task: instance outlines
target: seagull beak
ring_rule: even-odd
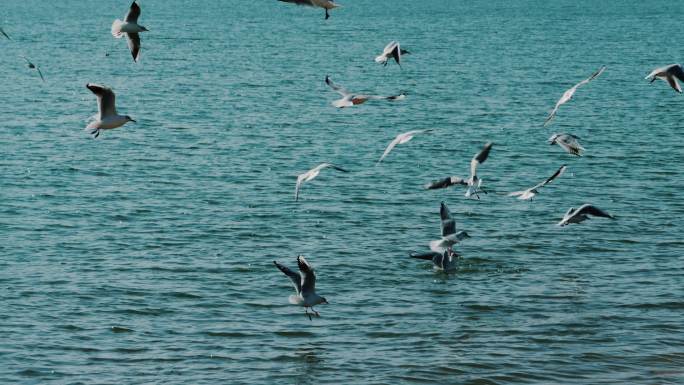
[[[131,122],[136,122],[137,124],[137,121],[133,119],[130,119]]]

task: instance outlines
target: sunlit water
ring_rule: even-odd
[[[642,78],[654,67],[681,61],[682,3],[667,1],[392,1],[348,0],[324,22],[323,11],[272,1],[218,1],[142,0],[142,61],[133,64],[124,40],[113,39],[109,31],[112,20],[123,17],[130,2],[11,0],[3,1],[0,23],[14,40],[0,39],[0,146],[0,383],[166,383],[189,384],[244,383],[438,383],[592,383],[684,383],[683,143],[681,139],[684,99],[661,81],[650,84]],[[458,224],[473,236],[457,249],[464,257],[460,270],[450,275],[436,273],[428,262],[407,258],[411,250],[422,251],[439,234],[439,201],[448,202]],[[313,322],[287,301],[292,285],[271,263],[276,259],[294,268],[296,255],[305,254],[318,272],[318,291],[330,301]],[[96,109],[95,97],[84,86],[91,81],[114,87],[119,111],[139,121],[92,140],[82,129]],[[496,144],[479,173],[490,192],[480,201],[464,199],[462,189],[424,191],[423,183],[450,175],[467,176],[470,159],[488,139]],[[322,82],[326,74],[353,91],[375,94],[408,93],[405,102],[373,102],[342,111],[329,106],[338,96]],[[616,216],[618,220],[596,219],[564,228],[554,226],[568,207],[591,202]],[[603,66],[608,68],[602,76],[579,90],[548,129],[541,124],[563,91]],[[563,165],[569,170],[530,203],[508,198],[505,193],[532,186]],[[299,203],[293,197],[296,176],[325,160],[350,169],[348,175],[327,170],[303,187]],[[581,136],[587,155],[577,159],[545,141],[555,131]],[[402,66],[381,67],[372,60],[394,38],[410,51]],[[388,142],[400,132],[428,128],[436,130],[397,147],[380,166],[374,166]],[[18,57],[25,54],[43,69],[46,84]]]

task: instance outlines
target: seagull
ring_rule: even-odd
[[[575,223],[579,223],[589,219],[588,215],[608,218],[615,219],[615,217],[596,207],[590,204],[584,204],[576,210],[571,207],[565,214],[563,218],[557,225],[562,226]]]
[[[318,312],[314,310],[313,306],[321,304],[328,304],[327,300],[315,293],[315,283],[316,277],[313,269],[301,254],[297,259],[299,269],[303,275],[297,272],[293,271],[287,267],[278,263],[277,261],[273,261],[276,267],[291,279],[295,287],[297,294],[289,296],[289,302],[292,304],[302,306],[305,308],[306,315],[312,320],[311,314],[307,311],[310,307],[315,316],[320,316]]]
[[[649,75],[644,78],[652,83],[657,79],[661,79],[667,81],[672,88],[679,93],[682,93],[682,90],[677,80],[684,81],[684,72],[680,64],[672,64],[667,66],[655,69]]]
[[[429,243],[430,248],[433,252],[442,253],[446,250],[451,251],[454,244],[455,244],[466,238],[470,238],[469,234],[465,231],[456,231],[456,224],[447,206],[444,202],[441,202],[440,210],[441,226],[441,232],[442,238],[438,240],[434,240]]]
[[[569,153],[577,156],[581,157],[581,152],[585,150],[578,142],[579,137],[571,134],[565,133],[558,133],[551,136],[548,141],[550,145],[557,144],[564,150]]]
[[[41,71],[40,68],[33,63],[27,58],[24,56],[20,56],[27,62],[28,68],[32,69],[36,69],[40,76],[40,77],[44,83],[45,81],[45,80]]]
[[[512,197],[516,196],[522,200],[528,200],[532,199],[535,195],[539,193],[538,189],[553,181],[557,177],[561,176],[566,169],[566,165],[562,165],[555,173],[544,181],[528,189],[522,191],[512,192],[507,195]]]
[[[133,1],[128,12],[125,17],[123,23],[121,20],[117,19],[113,22],[111,30],[112,35],[116,38],[121,38],[125,33],[127,40],[127,42],[133,58],[136,63],[139,60],[140,50],[140,40],[139,33],[141,32],[148,31],[148,29],[142,26],[137,23],[138,17],[140,16],[141,10],[140,6],[134,1]]]
[[[321,163],[312,169],[302,174],[298,175],[296,184],[295,195],[295,201],[299,200],[298,199],[299,193],[302,183],[310,181],[317,177],[321,171],[326,168],[332,168],[339,171],[344,172],[348,172],[348,171],[335,165],[331,163]]]
[[[386,67],[390,58],[394,58],[395,62],[401,67],[401,55],[410,54],[407,50],[401,49],[399,43],[395,41],[391,41],[384,49],[382,54],[375,58],[375,62],[383,64]]]
[[[131,116],[117,114],[115,103],[115,94],[111,89],[101,85],[89,83],[85,86],[96,95],[98,100],[98,108],[99,112],[96,116],[96,120],[91,123],[84,129],[95,138],[99,137],[100,130],[109,129],[113,129],[121,126],[128,122],[137,122],[130,117]]]
[[[557,102],[554,108],[549,115],[545,121],[543,126],[547,126],[555,116],[560,106],[566,103],[571,100],[575,93],[578,88],[588,83],[595,78],[602,74],[605,70],[607,66],[602,66],[598,71],[593,74],[588,78],[583,80],[564,92],[564,93],[561,97]]]
[[[488,142],[484,145],[483,149],[474,156],[471,161],[471,173],[469,179],[463,179],[457,176],[453,176],[431,182],[423,186],[427,189],[436,189],[449,187],[453,185],[459,185],[468,186],[464,197],[468,198],[474,195],[479,201],[479,192],[488,193],[483,189],[481,188],[482,180],[478,178],[476,172],[479,165],[485,162],[493,145],[493,142]]]
[[[396,145],[406,143],[411,140],[414,136],[418,134],[432,131],[432,129],[427,129],[423,130],[414,130],[399,134],[391,141],[385,150],[383,154],[376,164],[379,164],[392,150]]]
[[[456,269],[457,265],[457,258],[460,256],[452,250],[446,250],[442,253],[434,252],[434,251],[423,253],[411,253],[409,256],[413,258],[425,260],[431,260],[434,266],[438,270],[447,271]]]
[[[338,108],[350,107],[356,105],[364,103],[369,100],[402,100],[406,97],[403,93],[398,95],[390,96],[380,96],[368,95],[352,94],[343,87],[335,84],[327,75],[325,79],[326,84],[341,95],[343,98],[332,102],[332,105]]]
[[[0,34],[1,34],[6,38],[9,40],[12,40],[8,34],[0,27]]]
[[[341,6],[341,5],[337,4],[331,0],[279,0],[279,1],[301,5],[313,7],[324,8],[325,10],[325,17],[326,21],[330,16],[328,11]]]

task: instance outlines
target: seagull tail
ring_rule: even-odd
[[[113,22],[111,29],[111,34],[116,38],[121,38],[123,35],[122,31],[121,31],[123,23],[121,20],[117,19]]]

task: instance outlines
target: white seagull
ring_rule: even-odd
[[[328,11],[338,7],[342,6],[338,4],[331,0],[279,0],[279,1],[301,5],[321,8],[325,9],[325,17],[326,21],[330,16]]]
[[[318,165],[312,169],[302,174],[298,175],[296,184],[295,193],[295,201],[298,201],[299,193],[302,183],[310,181],[317,177],[321,171],[326,168],[332,168],[339,171],[344,172],[348,172],[348,171],[335,165],[331,163],[322,163]]]
[[[355,105],[362,104],[369,100],[401,100],[405,99],[405,94],[401,94],[392,96],[380,96],[356,94],[351,93],[343,87],[336,84],[326,75],[325,81],[327,85],[340,94],[342,98],[331,103],[334,107],[340,108],[351,107]]]
[[[481,188],[482,180],[477,177],[477,169],[479,165],[485,162],[488,157],[490,151],[493,144],[492,142],[487,142],[481,151],[476,154],[471,160],[470,169],[471,173],[469,179],[463,179],[457,176],[453,176],[431,182],[423,186],[427,189],[437,189],[449,187],[453,185],[459,185],[468,186],[464,197],[468,198],[474,195],[479,199],[479,192],[488,193],[483,189]]]
[[[312,320],[311,315],[308,311],[308,307],[312,310],[314,315],[320,316],[318,312],[312,307],[321,304],[328,304],[327,300],[323,297],[315,293],[315,283],[316,277],[313,269],[308,263],[303,256],[299,255],[297,259],[299,269],[303,275],[290,269],[285,266],[280,264],[276,261],[273,262],[277,268],[290,278],[294,285],[297,294],[289,296],[289,302],[292,304],[302,306],[305,308],[306,315]]]
[[[457,268],[457,258],[460,256],[452,250],[444,250],[444,253],[434,252],[434,251],[423,253],[411,253],[409,256],[413,258],[432,261],[434,267],[438,270],[444,271],[448,271],[453,270]]]
[[[397,64],[401,67],[401,55],[410,54],[407,50],[401,49],[399,43],[395,41],[391,41],[384,49],[382,54],[375,58],[375,62],[382,64],[385,66],[387,66],[389,58],[393,58]]]
[[[20,56],[27,62],[28,68],[33,69],[35,69],[39,74],[42,81],[45,82],[45,80],[41,71],[39,67],[33,63],[27,58],[24,56]]]
[[[585,151],[585,148],[580,145],[578,139],[580,139],[579,137],[571,134],[565,133],[558,133],[552,135],[547,142],[551,145],[558,144],[565,152],[581,157],[582,155],[582,151]]]
[[[137,122],[130,117],[131,116],[117,114],[115,103],[115,94],[111,89],[101,85],[89,83],[85,86],[96,95],[98,100],[98,113],[95,120],[84,129],[95,138],[99,137],[100,130],[109,129],[113,129],[122,126],[128,122]]]
[[[137,21],[141,13],[141,9],[137,3],[133,1],[128,12],[125,17],[123,22],[117,18],[113,23],[111,29],[112,35],[116,38],[120,38],[125,34],[127,39],[127,43],[132,55],[134,61],[137,62],[139,60],[140,50],[140,37],[138,33],[148,31],[148,29],[138,24]]]
[[[593,74],[588,78],[583,80],[564,92],[564,93],[561,97],[557,102],[555,106],[545,121],[543,126],[547,126],[555,116],[560,106],[566,103],[571,100],[575,93],[578,88],[588,83],[600,75],[606,70],[606,66],[602,66],[598,71]]]
[[[668,82],[668,83],[673,89],[679,93],[682,93],[682,89],[677,81],[677,79],[684,82],[684,72],[680,64],[672,64],[667,66],[655,69],[649,75],[644,78],[652,83],[657,79],[661,79]]]
[[[466,238],[470,238],[469,234],[465,231],[456,231],[456,224],[447,206],[444,202],[441,202],[440,210],[441,226],[440,224],[442,239],[430,241],[429,246],[433,252],[442,253],[445,251],[452,251],[452,246]]]
[[[563,218],[557,225],[562,226],[575,223],[579,223],[589,219],[588,215],[613,219],[615,219],[615,217],[600,209],[590,204],[584,204],[576,210],[571,207],[565,214]]]
[[[566,165],[562,165],[554,174],[542,182],[528,189],[522,191],[512,192],[507,195],[513,197],[517,196],[520,200],[527,200],[532,199],[535,195],[539,193],[538,189],[553,181],[556,178],[563,174],[566,169]]]
[[[408,142],[416,135],[422,133],[431,132],[433,129],[425,129],[423,130],[414,130],[399,134],[392,140],[386,148],[383,154],[376,164],[378,164],[383,161],[383,160],[392,150],[395,146],[399,144],[403,144]]]

